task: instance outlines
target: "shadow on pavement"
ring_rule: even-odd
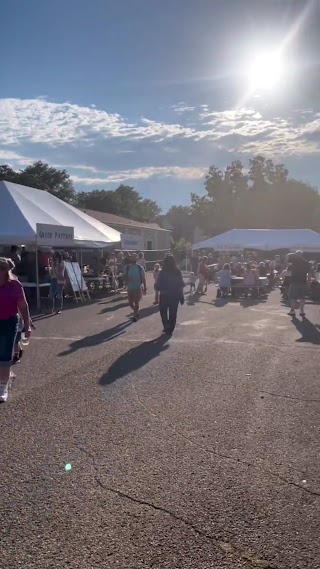
[[[99,383],[102,385],[108,385],[125,376],[143,367],[152,360],[161,354],[162,351],[166,350],[169,346],[164,344],[169,340],[165,334],[153,340],[145,342],[131,349],[121,356],[115,361],[104,375],[100,378]]]
[[[79,340],[74,341],[70,344],[68,349],[58,354],[60,356],[64,356],[69,355],[80,349],[95,346],[111,340],[121,335],[125,334],[126,328],[132,324],[132,321],[127,321],[111,328],[90,336],[85,337]]]
[[[103,314],[115,311],[122,308],[127,307],[128,307],[128,303],[127,301],[125,302],[121,302],[117,304],[113,303],[109,306],[109,305],[101,310],[99,313],[99,314]]]
[[[258,304],[265,303],[267,302],[268,298],[269,297],[260,297],[258,298],[251,297],[247,298],[241,298],[240,301],[240,306],[242,306],[242,308],[247,308]]]
[[[292,318],[292,322],[298,331],[301,335],[301,337],[295,341],[298,342],[305,342],[320,345],[320,333],[319,326],[313,324],[310,320],[305,317],[301,320],[296,317]]]

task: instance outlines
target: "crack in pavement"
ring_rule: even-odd
[[[168,515],[176,521],[182,523],[190,529],[196,534],[208,540],[219,550],[228,555],[234,555],[249,564],[252,569],[278,569],[278,567],[252,553],[229,541],[228,542],[217,538],[198,527],[197,525],[186,518],[160,505],[155,504],[147,500],[138,498],[103,483],[98,474],[99,468],[96,463],[94,455],[88,451],[83,447],[78,446],[78,449],[90,458],[94,471],[94,478],[98,486],[105,491],[109,492],[119,497],[161,513]]]
[[[311,399],[298,397],[284,394],[279,394],[263,390],[260,390],[260,394],[261,393],[267,394],[274,397],[283,398],[300,401],[302,402],[319,403],[320,403],[320,399]]]
[[[233,461],[234,462],[243,464],[251,468],[254,468],[268,475],[276,478],[289,486],[292,486],[301,490],[315,497],[320,497],[320,492],[301,485],[293,481],[288,480],[287,478],[277,473],[263,467],[253,462],[231,456],[203,446],[188,437],[183,433],[177,429],[175,425],[170,423],[159,414],[152,411],[140,398],[133,384],[129,383],[135,395],[138,402],[149,414],[168,427],[174,433],[182,438],[186,441],[195,446],[204,452],[222,458]]]

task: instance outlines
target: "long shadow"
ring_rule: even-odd
[[[99,313],[99,314],[103,314],[115,311],[122,308],[127,307],[128,307],[128,302],[121,302],[118,304],[114,304],[114,303],[107,307],[102,309]]]
[[[163,335],[150,341],[145,342],[131,349],[121,356],[115,361],[104,375],[100,378],[99,383],[102,385],[108,385],[129,374],[143,367],[152,360],[160,355],[162,351],[166,350],[169,346],[165,345],[168,340],[167,336]]]
[[[109,341],[122,335],[126,333],[126,329],[133,323],[130,321],[125,322],[117,325],[109,329],[90,336],[85,337],[79,340],[74,341],[70,344],[68,349],[58,354],[60,356],[64,356],[69,355],[80,349],[85,348],[92,347]]]
[[[208,303],[218,308],[222,308],[228,304],[231,299],[231,296],[230,298],[226,297],[225,298],[221,297],[222,298],[217,298],[213,300],[213,303]]]
[[[292,322],[298,331],[301,335],[301,337],[295,341],[301,343],[310,343],[320,345],[320,333],[319,326],[313,324],[309,319],[305,317],[301,320],[296,317],[292,318]]]
[[[189,306],[193,306],[197,303],[198,303],[201,297],[201,296],[195,293],[191,293],[188,298],[187,297],[186,304]]]
[[[262,297],[258,298],[241,298],[240,301],[240,306],[242,306],[242,308],[246,308],[257,305],[257,304],[266,303],[268,299],[267,297]]]
[[[139,314],[140,318],[144,318],[152,315],[158,312],[159,312],[159,305],[151,305],[151,306],[143,308],[140,308]],[[127,305],[128,307],[128,304]]]

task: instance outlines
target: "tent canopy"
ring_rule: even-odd
[[[74,245],[86,248],[101,248],[113,243],[121,242],[121,234],[117,231],[102,223],[45,191],[32,188],[9,182],[0,181],[0,210],[2,214],[0,226],[0,244],[7,245],[36,244],[36,223],[67,226],[74,227]]]
[[[272,251],[280,249],[297,250],[301,250],[307,252],[313,252],[320,251],[320,234],[309,229],[234,229],[224,233],[193,245],[193,249],[207,249],[211,248],[217,251],[241,251],[245,249],[256,249],[266,251]]]

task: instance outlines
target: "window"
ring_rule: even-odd
[[[153,250],[153,244],[152,240],[147,240],[147,250]]]

